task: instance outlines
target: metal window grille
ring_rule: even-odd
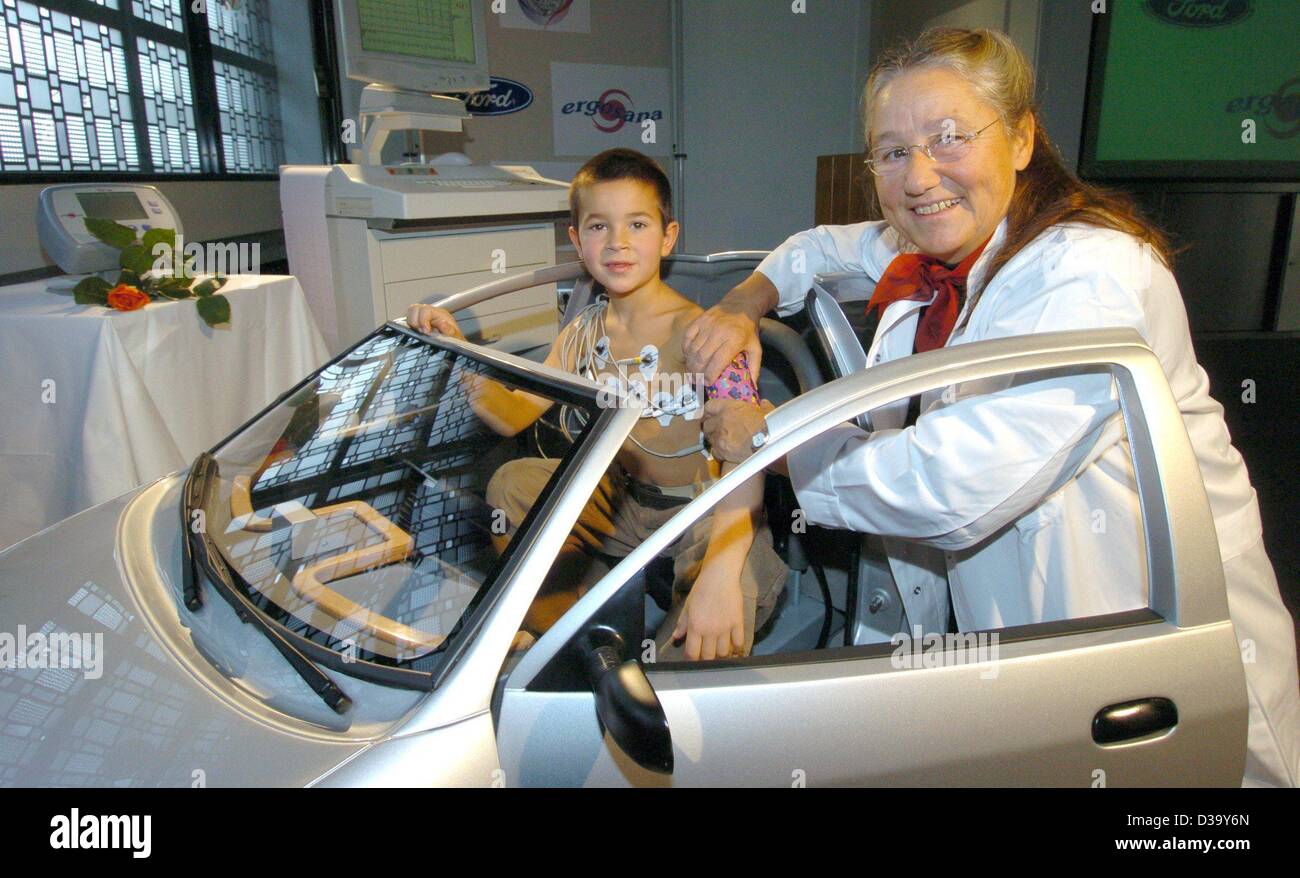
[[[238,175],[275,173],[284,154],[268,0],[32,0],[0,0],[0,179],[83,175],[93,178],[115,175]]]

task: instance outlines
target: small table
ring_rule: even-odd
[[[231,301],[231,324],[213,328],[203,323],[192,300],[154,303],[132,313],[75,304],[70,294],[46,292],[47,280],[0,288],[0,550],[73,514],[187,466],[200,451],[210,448],[327,360],[328,353],[294,276],[233,275],[221,291]]]

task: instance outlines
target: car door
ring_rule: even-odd
[[[1239,784],[1245,759],[1246,701],[1243,673],[1228,610],[1214,526],[1189,440],[1157,359],[1132,330],[1100,330],[978,342],[907,358],[834,381],[786,404],[768,416],[769,438],[757,453],[674,517],[597,585],[512,668],[498,695],[498,752],[510,785],[1105,785]],[[770,462],[833,426],[894,401],[961,382],[1077,370],[1108,370],[1114,379],[1136,469],[1145,547],[1149,603],[1145,609],[968,634],[922,650],[899,641],[699,664],[650,664],[637,644],[642,634],[621,608],[634,596],[638,571],[723,496]],[[642,688],[634,711],[611,712],[597,662],[585,661],[583,643],[612,642],[630,689]],[[660,734],[659,719],[671,738],[671,769],[648,770],[640,745]]]

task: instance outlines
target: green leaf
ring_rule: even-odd
[[[124,284],[139,287],[141,283],[141,279],[138,273],[130,269],[124,268],[119,274],[117,284]]]
[[[164,228],[151,228],[144,233],[141,240],[144,247],[154,257],[154,247],[160,243],[166,244],[169,249],[174,253],[175,247],[175,230]]]
[[[122,268],[134,272],[138,277],[149,273],[153,265],[153,258],[145,247],[138,243],[132,243],[121,251],[119,262]]]
[[[216,277],[207,279],[193,286],[192,291],[196,296],[205,297],[210,295],[225,285],[227,278],[221,277]]]
[[[231,315],[230,303],[224,295],[207,295],[198,299],[196,305],[200,315],[207,325],[212,326],[229,322]]]
[[[116,249],[121,250],[132,244],[136,238],[135,231],[112,220],[92,217],[87,217],[85,221],[88,232],[97,239]]]
[[[188,288],[193,279],[165,277],[158,282],[156,289],[159,294],[171,299],[183,299],[191,297],[191,292]]]
[[[81,280],[74,288],[74,301],[78,304],[86,304],[107,305],[107,294],[112,287],[107,281],[95,275],[91,275]]]
[[[158,228],[146,231],[141,239],[141,244],[149,256],[152,271],[156,274],[170,276],[177,273],[177,262],[175,250],[175,230]],[[156,271],[153,267],[160,263],[162,264]]]

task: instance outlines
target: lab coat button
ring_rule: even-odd
[[[913,593],[915,595],[920,595],[922,590],[920,585],[914,586]]]

